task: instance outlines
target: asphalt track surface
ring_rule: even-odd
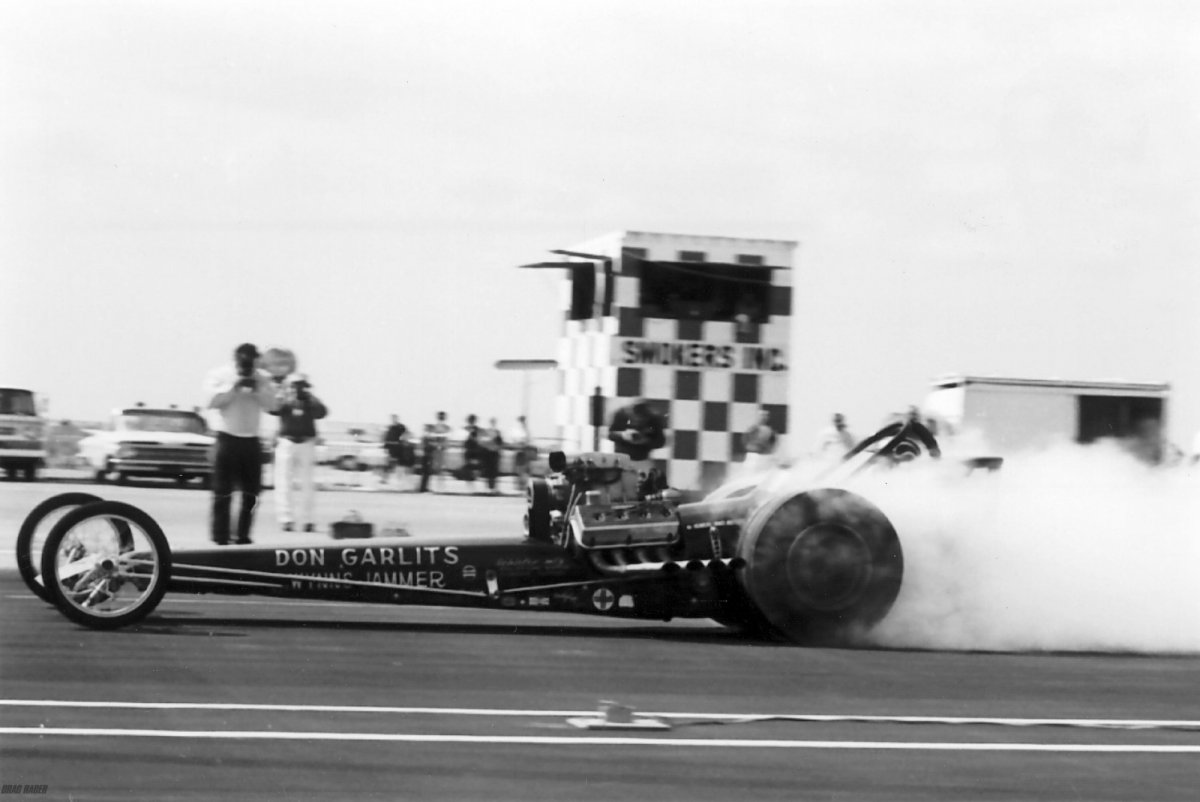
[[[1200,658],[1192,656],[963,653],[806,649],[749,640],[707,622],[624,622],[596,617],[205,596],[169,596],[140,627],[100,633],[76,626],[27,592],[7,553],[0,571],[0,784],[49,799],[852,800],[1195,800],[1200,792]],[[515,497],[325,491],[318,502],[327,521],[352,508],[425,534],[513,533],[523,504]],[[175,546],[202,543],[207,493],[170,487],[101,487],[61,482],[0,483],[0,519],[11,542],[27,509],[57,491],[86,490],[139,505],[157,517]],[[634,708],[633,726],[601,726],[600,702],[613,701]],[[269,493],[259,517],[258,542],[285,541],[270,523]]]

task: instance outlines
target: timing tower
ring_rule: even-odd
[[[769,410],[771,424],[781,436],[788,432],[789,355],[794,241],[682,235],[622,230],[554,252],[553,260],[525,266],[565,270],[560,297],[564,320],[557,353],[559,388],[555,417],[564,450],[613,450],[606,431],[608,419],[617,407],[637,397],[646,398],[667,420],[667,445],[652,455],[676,488],[707,489],[719,485],[744,454],[741,434],[756,421],[760,406]],[[602,399],[603,415],[597,427],[593,415],[597,398]]]

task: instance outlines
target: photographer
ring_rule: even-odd
[[[314,519],[316,491],[314,476],[316,440],[317,433],[315,421],[325,417],[328,409],[311,391],[311,386],[305,374],[296,373],[280,381],[277,392],[278,408],[270,413],[277,415],[280,423],[275,449],[275,507],[277,519],[284,531],[292,531],[295,525],[293,509],[298,496],[303,531],[311,532],[315,530]]]
[[[211,538],[219,545],[229,544],[231,532],[231,506],[235,489],[241,489],[241,501],[237,525],[236,542],[240,544],[250,543],[250,532],[261,484],[262,455],[259,434],[262,410],[272,411],[278,406],[269,374],[258,368],[259,351],[252,343],[244,343],[235,348],[233,364],[220,367],[210,372],[205,382],[208,408],[217,410],[220,419],[215,423],[216,441],[213,463],[211,522]]]

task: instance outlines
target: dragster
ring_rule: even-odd
[[[28,587],[72,621],[97,630],[133,625],[153,612],[166,593],[253,595],[405,605],[430,605],[576,613],[643,619],[708,618],[726,625],[810,645],[844,644],[885,616],[899,593],[904,567],[899,535],[883,512],[862,496],[830,486],[771,494],[752,479],[732,482],[699,500],[689,501],[650,475],[636,473],[624,455],[595,452],[571,456],[555,452],[547,475],[530,481],[523,532],[510,538],[405,536],[333,540],[317,543],[226,546],[172,550],[158,522],[136,506],[80,493],[64,493],[40,503],[25,519],[17,538],[17,565]],[[933,436],[919,422],[894,423],[858,444],[840,465],[861,469],[940,454]]]

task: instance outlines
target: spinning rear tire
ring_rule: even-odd
[[[41,580],[40,567],[43,547],[49,532],[63,515],[76,508],[100,501],[98,496],[80,492],[69,492],[53,496],[36,505],[25,518],[19,530],[15,549],[17,565],[22,580],[35,595],[45,601],[51,600]]]
[[[118,501],[102,501],[73,510],[55,525],[47,537],[41,561],[43,583],[50,599],[65,616],[75,622],[94,629],[115,629],[137,622],[154,610],[164,595],[170,578],[172,561],[169,545],[161,529],[151,516],[134,506]]]
[[[888,612],[899,592],[903,573],[903,558],[897,532],[879,509],[857,495],[838,489],[823,489],[774,498],[757,509],[748,520],[738,546],[738,555],[745,561],[741,583],[748,598],[774,630],[792,640],[809,645],[853,645],[857,635],[879,621]]]

